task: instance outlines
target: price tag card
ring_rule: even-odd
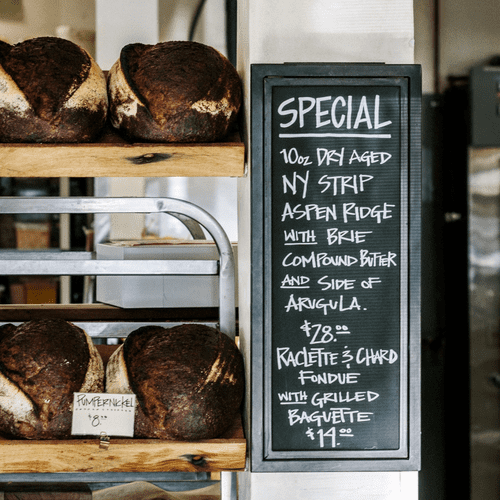
[[[72,426],[71,435],[100,435],[104,433],[108,436],[112,436],[133,437],[134,431],[134,418],[135,414],[136,398],[135,394],[78,393],[74,393]]]

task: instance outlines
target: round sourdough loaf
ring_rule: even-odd
[[[215,438],[224,433],[233,423],[242,403],[244,387],[244,373],[242,356],[235,344],[229,337],[217,330],[208,326],[192,324],[186,324],[170,328],[155,326],[142,327],[130,334],[109,360],[106,373],[106,389],[108,393],[135,393],[137,400],[137,406],[134,433],[135,437],[180,440],[193,440]]]
[[[226,57],[213,48],[196,42],[181,41],[159,43],[155,45],[130,44],[122,48],[120,57],[112,67],[108,76],[108,85],[111,123],[130,140],[137,140],[161,142],[204,142],[220,140],[226,135],[236,121],[242,98],[240,79],[234,67]]]
[[[71,431],[73,392],[104,392],[104,370],[102,360],[91,339],[83,330],[72,324],[63,320],[44,319],[31,321],[17,326],[9,324],[0,327],[0,434],[10,438],[41,439],[62,439],[70,437]]]
[[[93,141],[103,129],[106,119],[108,106],[106,80],[102,71],[90,55],[82,48],[70,41],[54,37],[38,37],[13,45],[0,41],[0,142],[28,142],[69,143]]]

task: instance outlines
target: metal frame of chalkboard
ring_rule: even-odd
[[[420,228],[421,139],[421,68],[417,65],[292,63],[288,64],[256,64],[251,66],[251,147],[252,217],[251,221],[252,293],[251,316],[252,322],[250,460],[251,470],[255,472],[320,471],[399,471],[420,469]],[[304,87],[354,88],[360,86],[381,88],[397,88],[400,114],[399,145],[401,204],[400,218],[399,325],[399,425],[396,429],[398,445],[394,447],[371,449],[336,449],[332,441],[332,449],[305,449],[291,444],[288,450],[273,449],[273,409],[271,401],[273,362],[273,290],[276,286],[272,276],[272,182],[271,161],[273,116],[271,106],[273,89],[282,86],[299,89]],[[283,112],[291,122],[298,115],[288,110]],[[315,119],[320,121],[325,114],[321,113]]]

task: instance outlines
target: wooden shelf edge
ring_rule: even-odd
[[[220,438],[196,441],[174,441],[155,439],[111,438],[109,448],[101,448],[98,438],[78,438],[67,440],[12,440],[0,438],[0,474],[35,473],[53,473],[70,472],[74,473],[99,472],[215,472],[245,470],[247,445],[243,430],[241,415],[238,415],[230,429]]]
[[[0,304],[0,322],[23,322],[35,319],[57,318],[69,321],[133,321],[144,322],[167,321],[183,321],[187,322],[198,321],[214,322],[218,320],[218,308],[144,308],[130,309],[99,303],[90,304]]]
[[[49,441],[14,441],[8,440],[0,441],[0,473],[56,473],[67,472],[78,473],[103,472],[212,472],[244,470],[246,459],[246,440],[242,438],[236,439],[221,439],[193,442],[180,442],[176,441],[112,439],[108,449],[99,448],[99,439],[87,440]]]
[[[108,135],[98,142],[81,144],[0,144],[0,177],[7,177],[208,177],[241,177],[245,175],[245,147],[238,133],[234,133],[223,141],[214,143],[129,143]]]

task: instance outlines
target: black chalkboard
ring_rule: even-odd
[[[418,386],[420,185],[420,67],[414,66],[356,65],[254,65],[252,71],[252,430],[252,464],[253,470],[414,470],[418,462]]]

